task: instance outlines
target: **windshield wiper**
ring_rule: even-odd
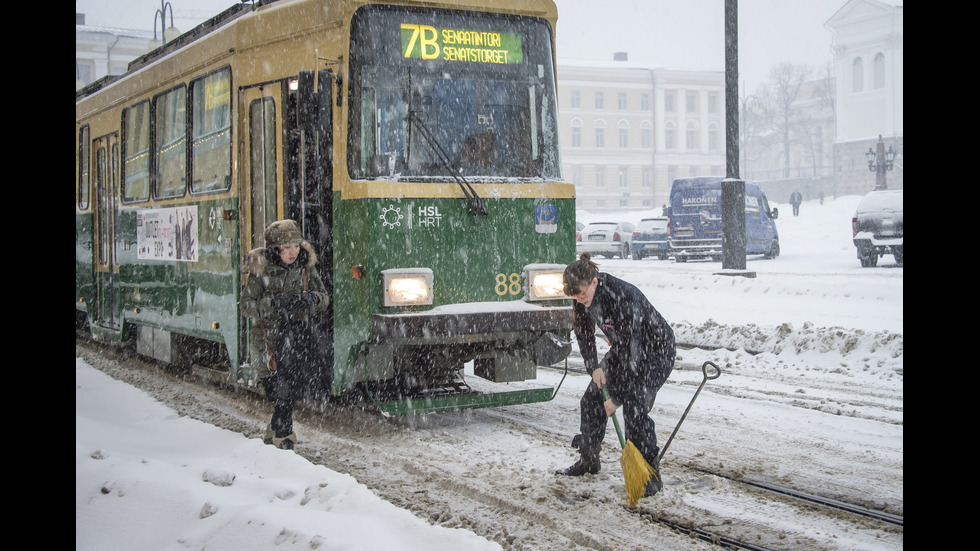
[[[423,137],[430,147],[436,154],[442,164],[450,173],[461,189],[468,200],[471,212],[475,215],[488,216],[488,210],[486,204],[467,180],[453,166],[449,156],[436,139],[415,110],[409,110],[409,117],[410,123],[414,123]]]

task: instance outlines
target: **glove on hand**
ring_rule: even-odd
[[[281,313],[288,313],[310,309],[314,304],[314,299],[312,295],[304,293],[298,294],[288,298],[279,298],[274,300],[273,305],[275,309]]]

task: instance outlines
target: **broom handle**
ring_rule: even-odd
[[[626,445],[618,420],[614,411],[614,413],[611,416],[619,439],[621,444],[621,448],[625,449]],[[610,396],[607,388],[604,385],[603,389],[604,398],[608,400]]]

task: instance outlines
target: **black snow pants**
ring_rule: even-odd
[[[295,401],[322,396],[324,387],[328,391],[333,378],[332,368],[327,366],[319,350],[316,337],[313,333],[313,326],[305,321],[282,324],[276,343],[277,355],[276,354],[277,370],[267,390],[267,395],[274,405],[271,427],[277,438],[284,438],[293,432],[293,412]]]
[[[658,465],[659,448],[655,428],[655,423],[649,414],[655,402],[657,394],[672,370],[672,361],[638,381],[632,381],[636,387],[627,392],[617,392],[616,385],[607,374],[607,383],[611,393],[621,405],[620,410],[624,427],[624,438],[634,444],[647,462],[652,465]],[[580,401],[582,445],[581,449],[583,453],[591,449],[597,451],[605,435],[608,418],[604,406],[605,399],[603,391],[592,381],[588,386]]]

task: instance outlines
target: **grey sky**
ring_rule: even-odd
[[[631,62],[652,68],[670,68],[700,70],[724,70],[725,59],[724,44],[724,0],[555,0],[559,10],[557,48],[559,61],[611,61],[614,52],[627,51]],[[771,67],[781,62],[806,63],[816,68],[831,60],[832,34],[823,24],[845,4],[847,0],[739,0],[739,76],[750,92],[766,81]],[[155,12],[163,6],[161,0],[76,0],[76,11],[86,13],[86,24],[93,25],[153,30]],[[169,0],[177,29],[185,31],[234,4],[238,0]]]

